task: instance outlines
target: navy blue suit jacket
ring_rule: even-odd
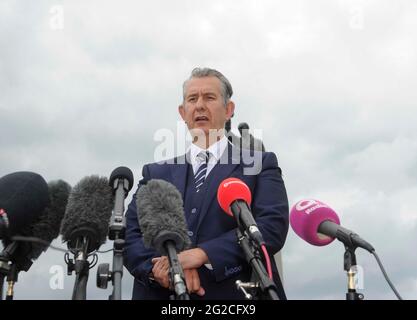
[[[237,290],[235,284],[235,280],[249,281],[251,277],[251,269],[245,259],[244,254],[237,241],[235,220],[226,214],[219,206],[216,195],[218,187],[221,181],[229,177],[239,178],[247,184],[252,194],[252,212],[265,241],[271,258],[274,280],[278,288],[278,292],[281,299],[286,299],[273,256],[283,247],[288,231],[288,216],[289,212],[287,194],[275,154],[270,152],[258,152],[250,154],[245,150],[241,151],[229,144],[221,159],[207,176],[205,183],[208,191],[201,206],[201,210],[196,229],[196,239],[194,245],[203,249],[208,256],[213,269],[211,270],[202,265],[198,270],[202,287],[206,293],[202,299],[244,299],[243,294]],[[124,262],[126,267],[135,278],[132,299],[168,299],[172,292],[149,281],[148,276],[152,269],[151,258],[159,256],[157,252],[144,246],[138,220],[135,193],[126,213],[126,240],[124,252]],[[138,189],[146,181],[153,179],[163,179],[176,186],[184,198],[187,176],[187,170],[192,170],[191,166],[185,162],[185,155],[170,162],[148,164],[143,167],[143,178],[139,183]],[[259,173],[255,175],[248,175],[246,170],[253,170],[255,167]],[[193,294],[191,298],[200,299],[197,295]]]

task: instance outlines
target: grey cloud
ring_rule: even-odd
[[[276,152],[283,171],[291,205],[301,198],[318,198],[335,208],[345,226],[354,230],[374,244],[401,294],[410,299],[417,297],[414,248],[417,217],[416,159],[417,153],[415,124],[417,120],[415,105],[417,94],[415,89],[417,60],[416,32],[417,8],[413,1],[363,1],[309,2],[243,1],[239,6],[220,1],[200,3],[189,1],[170,3],[159,1],[144,3],[128,1],[119,6],[98,1],[48,1],[24,2],[2,1],[0,7],[0,176],[17,170],[30,170],[41,173],[47,180],[61,178],[74,185],[84,176],[92,174],[108,175],[117,166],[126,165],[132,168],[137,184],[143,163],[153,162],[153,153],[159,142],[153,141],[155,131],[164,127],[176,132],[177,107],[181,102],[181,84],[194,66],[212,66],[222,71],[231,81],[235,91],[236,113],[232,123],[248,122],[251,128],[262,129],[266,149]],[[311,247],[290,231],[284,251],[285,286],[290,299],[344,299],[346,279],[342,266],[343,247],[337,242],[322,248]],[[26,274],[22,274],[16,287],[16,298],[69,299],[74,278],[65,277],[65,290],[49,290],[49,266],[63,263],[63,254],[48,249]],[[365,269],[365,298],[394,299],[393,295],[384,281],[372,257],[358,251],[358,260]],[[62,4],[65,17],[64,30],[50,29],[51,7]],[[109,292],[96,289],[92,269],[89,284],[89,298],[106,300]],[[133,278],[125,270],[123,298],[130,298]],[[111,261],[111,254],[103,254],[100,262]]]

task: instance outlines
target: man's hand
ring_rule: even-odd
[[[200,281],[197,269],[185,269],[184,272],[185,279],[187,287],[188,292],[191,293],[195,293],[200,296],[202,296],[206,293],[203,287],[201,287]]]
[[[152,259],[153,266],[152,273],[154,278],[161,286],[165,288],[169,288],[170,284],[169,273],[169,263],[167,257],[162,257],[158,258]]]
[[[206,254],[202,249],[198,248],[186,250],[177,255],[180,262],[184,271],[184,275],[187,287],[189,293],[195,293],[201,296],[205,294],[204,290],[201,286],[199,277],[197,269],[203,265],[203,264],[208,263],[208,258]],[[166,288],[170,288],[169,267],[169,261],[167,257],[163,256],[164,257],[153,258],[152,261],[154,265],[152,271],[153,275],[155,279],[162,287]]]
[[[185,269],[191,269],[195,268],[196,269],[209,262],[208,257],[206,253],[200,248],[194,248],[192,249],[186,250],[178,254],[178,258],[184,270]]]

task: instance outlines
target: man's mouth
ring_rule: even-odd
[[[198,116],[195,118],[195,122],[203,121],[207,121],[209,120],[208,117],[204,116]]]

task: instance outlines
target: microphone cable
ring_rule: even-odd
[[[263,245],[261,246],[262,250],[265,260],[267,268],[268,275],[271,280],[273,279],[272,269],[271,264],[270,258],[265,245]]]
[[[399,300],[403,300],[403,299],[398,292],[391,281],[390,280],[378,256],[374,250],[372,253],[374,256],[384,276],[385,280],[386,280],[390,287],[393,291],[398,299]]]
[[[10,238],[12,239],[10,240],[15,241],[30,242],[37,243],[48,246],[50,248],[54,250],[66,253],[70,250],[59,247],[57,247],[52,245],[47,241],[43,240],[39,238],[33,237],[18,236],[14,236]],[[102,251],[95,251],[95,253],[105,253],[110,252],[114,250],[113,248],[110,249]]]

